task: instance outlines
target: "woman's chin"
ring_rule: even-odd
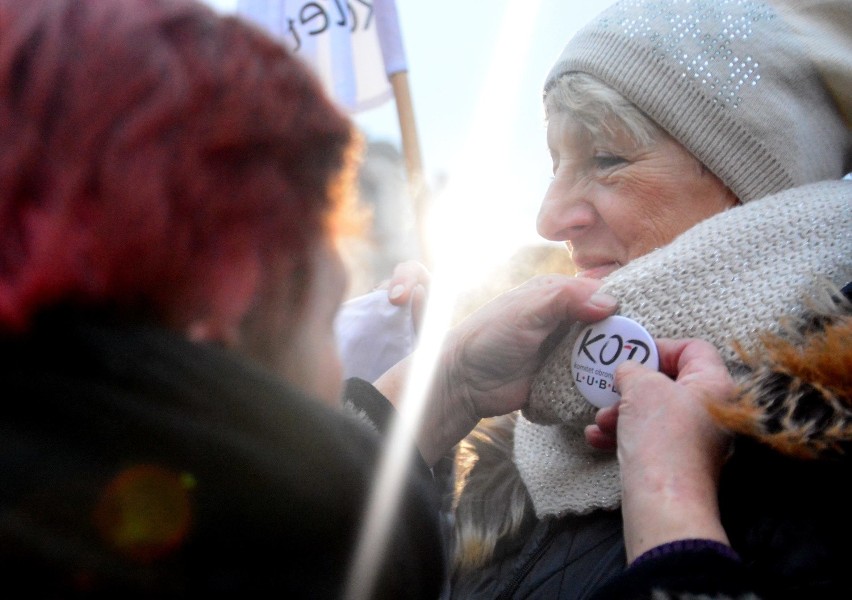
[[[607,264],[601,265],[577,272],[576,276],[593,279],[602,279],[619,269],[622,266],[618,263],[609,263]]]

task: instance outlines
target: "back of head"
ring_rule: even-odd
[[[241,284],[223,275],[251,258],[263,265],[285,258],[298,265],[316,237],[328,235],[342,198],[341,173],[349,173],[353,135],[350,121],[326,99],[318,82],[300,61],[256,28],[189,0],[0,0],[0,248],[0,329],[24,329],[35,314],[58,304],[69,304],[177,326],[199,313],[214,319],[263,276],[246,276]]]
[[[833,96],[798,35],[771,6],[757,0],[624,0],[617,2],[574,36],[547,77],[545,94],[563,74],[577,72],[589,74],[616,90],[690,151],[744,202],[814,181],[840,178],[852,168],[852,134],[845,124]],[[847,68],[852,67],[852,56],[847,56]]]

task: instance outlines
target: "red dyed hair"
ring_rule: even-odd
[[[319,236],[332,236],[332,224],[341,211],[352,175],[355,134],[349,119],[327,100],[318,82],[299,60],[254,27],[232,17],[223,17],[202,4],[179,0],[0,0],[0,328],[24,329],[37,312],[65,302],[180,326],[197,314],[216,315],[216,303],[229,295],[222,267],[249,255],[268,262],[289,256],[301,261]]]

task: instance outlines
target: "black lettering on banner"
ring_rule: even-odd
[[[329,30],[330,26],[346,27],[353,33],[359,29],[359,23],[363,23],[361,29],[367,31],[370,27],[372,22],[373,10],[372,0],[355,0],[362,8],[362,19],[359,19],[359,14],[353,2],[341,0],[313,0],[303,4],[298,11],[298,19],[288,18],[288,31],[292,38],[289,42],[289,46],[293,51],[298,52],[302,46],[302,35],[308,35],[313,36],[320,35]],[[331,3],[328,8],[319,2]]]
[[[315,29],[307,30],[308,35],[317,35],[325,32],[328,28],[329,22],[328,15],[322,6],[321,6],[315,2],[310,2],[304,5],[303,5],[299,12],[300,22],[303,25],[308,25],[318,17],[322,17],[322,25]],[[315,12],[308,14],[308,9],[315,9]]]
[[[339,16],[340,20],[338,20],[336,24],[339,26],[343,26],[347,23],[346,16],[346,12],[341,5],[340,0],[334,0],[334,3],[338,11]],[[351,11],[351,7],[347,7],[350,9]]]
[[[292,48],[293,51],[297,52],[301,46],[301,40],[295,27],[295,23],[293,19],[288,19],[288,28],[292,35],[295,40],[295,44]]]
[[[363,29],[366,30],[370,28],[371,21],[373,14],[373,7],[372,0],[356,0],[361,4],[365,6],[368,10],[364,22]]]

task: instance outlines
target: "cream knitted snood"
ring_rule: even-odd
[[[698,224],[664,247],[629,264],[608,277],[600,290],[620,299],[619,313],[640,322],[655,337],[702,337],[717,346],[730,367],[737,363],[731,342],[737,340],[750,349],[755,332],[776,330],[784,315],[800,315],[809,297],[826,279],[839,286],[852,279],[852,181],[832,181],[803,186],[739,206]],[[584,443],[583,428],[592,421],[596,410],[574,388],[570,366],[572,348],[580,326],[574,326],[549,357],[533,384],[530,401],[515,429],[514,458],[539,517],[586,513],[598,508],[613,509],[621,504],[618,465],[614,455],[593,450]]]

